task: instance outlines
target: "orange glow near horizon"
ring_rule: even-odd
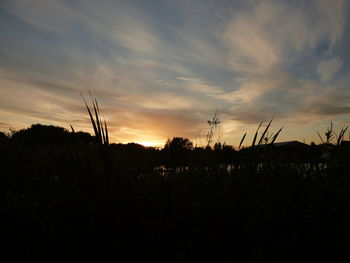
[[[144,146],[149,147],[159,147],[162,145],[159,145],[159,142],[149,141],[142,141],[138,142],[135,143],[138,143]]]
[[[162,148],[164,146],[165,142],[161,141],[132,141],[132,143],[135,143],[140,144],[146,147],[160,147]],[[129,142],[122,142],[125,143],[131,143],[131,141],[127,141]]]

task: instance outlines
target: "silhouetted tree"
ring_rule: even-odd
[[[11,137],[11,140],[16,143],[24,145],[49,146],[76,143],[88,144],[96,141],[95,137],[90,135],[89,133],[78,131],[80,132],[71,132],[61,127],[50,125],[33,124],[32,126],[26,129],[22,129],[18,131],[14,131]]]
[[[29,145],[57,145],[65,142],[67,134],[69,133],[65,128],[49,125],[34,124],[29,128],[20,130],[13,133],[11,139],[12,141],[20,144]]]
[[[189,151],[193,149],[193,144],[188,138],[178,137],[174,137],[172,140],[168,139],[167,142],[164,147],[164,151],[166,156],[166,163],[171,166],[178,166],[186,164],[188,161],[188,155]]]
[[[9,139],[7,135],[5,133],[1,132],[0,133],[0,143],[7,142]]]
[[[174,137],[171,141],[169,138],[167,142],[165,145],[164,149],[177,150],[189,150],[193,149],[193,144],[188,138],[178,137]]]

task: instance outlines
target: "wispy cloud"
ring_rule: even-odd
[[[227,29],[223,34],[223,40],[227,47],[229,63],[233,72],[237,72],[241,75],[236,82],[236,87],[233,91],[212,96],[230,102],[233,119],[248,123],[258,121],[270,116],[279,116],[289,119],[297,120],[315,114],[321,115],[332,112],[346,112],[347,107],[343,106],[336,110],[315,110],[306,110],[305,105],[312,98],[324,93],[325,87],[319,84],[317,79],[305,77],[312,74],[313,68],[307,69],[310,73],[306,72],[299,72],[300,65],[306,57],[313,61],[315,56],[329,55],[341,38],[344,30],[346,17],[346,1],[335,1],[332,9],[329,1],[314,1],[297,3],[284,1],[247,1],[241,11],[234,13],[232,18],[227,25]],[[340,57],[336,57],[329,60],[325,59],[318,63],[314,64],[322,82],[330,81],[340,69],[343,63]],[[324,53],[320,53],[320,46],[327,44]]]
[[[233,70],[242,71],[248,73],[259,73],[268,71],[292,62],[295,55],[300,55],[304,52],[316,47],[320,41],[327,40],[330,47],[334,47],[341,36],[344,28],[346,15],[345,11],[345,1],[341,0],[334,1],[334,6],[328,1],[312,1],[308,5],[296,4],[292,2],[271,0],[273,1],[249,1],[245,10],[234,14],[233,18],[228,24],[227,29],[223,36],[223,38],[229,50],[230,58],[230,64]]]
[[[207,93],[222,93],[223,91],[224,90],[216,86],[205,84],[202,80],[195,78],[183,77],[179,77],[177,78],[185,82],[184,85],[184,87],[189,89],[193,91]]]
[[[338,56],[334,58],[325,60],[323,60],[319,63],[317,67],[317,71],[320,76],[320,80],[323,82],[325,82],[331,80],[334,76],[340,69],[343,63]]]

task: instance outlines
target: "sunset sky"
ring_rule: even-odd
[[[316,131],[324,132],[332,120],[337,131],[350,121],[350,49],[349,5],[346,0],[260,0],[135,0],[111,1],[83,0],[79,1],[63,0],[28,0],[24,1],[2,0],[0,4],[0,131],[25,128],[34,123],[51,124],[69,128],[70,123],[77,130],[92,131],[80,92],[86,94],[89,88],[99,102],[102,114],[106,118],[113,142],[128,142],[133,141],[149,145],[163,145],[167,139],[175,136],[188,137],[195,143],[203,146],[208,128],[207,120],[211,119],[217,109],[221,123],[215,133],[221,133],[221,142],[237,145],[247,130],[247,143],[250,143],[259,122],[273,117],[272,130],[276,131],[281,125],[285,127],[278,141],[294,140],[319,142]]]

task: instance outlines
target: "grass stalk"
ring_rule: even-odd
[[[93,99],[90,90],[89,93],[92,102],[95,118],[94,117],[91,110],[84,97],[81,92],[80,95],[81,95],[83,99],[90,118],[90,121],[92,125],[94,132],[99,144],[105,146],[109,145],[108,135],[108,131],[106,121],[102,122],[100,115],[99,107],[96,99]]]

